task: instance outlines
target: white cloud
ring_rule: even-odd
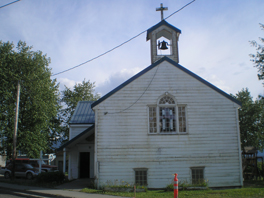
[[[136,0],[130,1],[116,0],[110,1],[106,0],[96,1],[65,1],[61,0],[53,1],[40,0],[36,1],[24,0],[1,9],[0,16],[0,37],[4,42],[9,41],[16,43],[20,40],[34,46],[33,50],[40,50],[49,57],[51,57],[51,66],[53,74],[62,71],[77,65],[95,57],[118,45],[159,22],[161,13],[154,11],[160,4],[159,0],[148,1]],[[179,54],[180,64],[228,93],[236,93],[247,86],[254,97],[263,92],[262,82],[257,80],[257,70],[253,66],[248,55],[256,51],[247,41],[257,40],[263,33],[258,24],[263,21],[264,0],[246,1],[234,1],[226,0],[216,1],[198,0],[167,20],[171,24],[182,30],[179,42]],[[146,40],[146,35],[144,34],[137,38],[108,54],[73,70],[56,76],[61,85],[59,89],[64,89],[64,84],[72,88],[74,84],[80,82],[84,79],[96,82],[96,90],[102,94],[107,93],[136,73],[150,65],[150,44]],[[168,11],[164,12],[165,17],[189,2],[189,0],[164,0],[163,5],[169,7]],[[9,0],[2,0],[1,4],[9,3]]]
[[[96,87],[96,91],[102,95],[100,96],[102,96],[113,90],[115,88],[127,80],[134,75],[140,71],[140,69],[138,68],[134,68],[130,69],[124,69],[119,72],[112,74],[107,80],[100,84]]]
[[[65,89],[65,85],[66,86],[71,89],[73,89],[74,85],[82,82],[78,81],[77,81],[66,78],[60,78],[59,77],[58,82],[60,82],[60,88],[59,86],[60,91],[64,90]]]

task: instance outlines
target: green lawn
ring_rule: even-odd
[[[240,189],[217,190],[197,190],[189,191],[185,190],[183,191],[179,191],[179,198],[222,198],[226,197],[237,198],[263,198],[264,196],[264,184],[257,186],[253,184],[255,186],[253,187],[247,186]],[[137,198],[173,198],[173,192],[167,192],[163,190],[159,190],[151,191],[150,190],[147,192],[143,192],[135,194]],[[120,196],[127,197],[134,197],[134,193],[114,192],[104,192],[104,194]],[[92,193],[103,193],[102,191],[98,190],[90,189],[86,188],[82,190],[83,192]]]

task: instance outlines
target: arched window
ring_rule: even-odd
[[[159,104],[165,104],[163,105],[171,104],[175,104],[175,103],[174,99],[169,96],[165,96],[160,99]]]
[[[169,96],[163,96],[159,101],[159,132],[161,133],[172,132],[176,132],[176,114],[175,101]]]
[[[186,115],[186,105],[182,105],[178,104],[177,103],[174,98],[166,93],[166,95],[160,98],[155,106],[149,106],[149,133],[154,134],[170,134],[185,133],[187,132]]]

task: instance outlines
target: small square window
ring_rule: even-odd
[[[192,184],[199,184],[204,182],[204,168],[202,167],[199,167],[195,168],[191,168],[192,174]]]
[[[135,183],[136,185],[145,186],[147,185],[147,169],[134,169],[135,171]]]

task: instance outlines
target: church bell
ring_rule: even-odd
[[[167,42],[163,40],[163,41],[158,43],[158,48],[161,50],[166,50],[169,48],[167,47],[168,43]]]

